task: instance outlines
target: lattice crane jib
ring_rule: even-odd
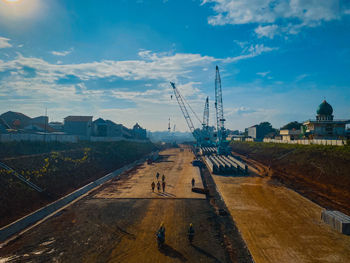
[[[182,96],[179,92],[175,85],[175,83],[171,82],[170,83],[173,89],[173,91],[178,103],[183,114],[189,128],[191,132],[195,137],[196,139],[195,133],[195,129],[192,121],[186,108],[183,97]]]
[[[204,109],[203,118],[203,128],[208,129],[209,125],[209,99],[207,96]]]
[[[224,133],[225,129],[224,126],[225,118],[224,120],[223,108],[222,95],[221,80],[218,66],[216,66],[216,70],[215,87],[215,106],[216,110],[217,126],[217,130],[220,136],[220,133]],[[220,140],[220,137],[218,136],[219,138]]]

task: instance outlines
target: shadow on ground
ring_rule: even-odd
[[[178,251],[170,246],[166,244],[164,244],[159,250],[161,253],[167,256],[172,258],[176,258],[180,260],[182,262],[187,262],[187,260],[183,255],[183,254]]]

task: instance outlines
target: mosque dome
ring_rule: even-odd
[[[324,115],[329,116],[333,114],[333,109],[331,105],[324,100],[319,106],[317,110],[317,115]]]

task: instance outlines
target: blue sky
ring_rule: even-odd
[[[32,117],[44,114],[46,107],[51,121],[61,121],[66,115],[89,115],[106,118],[130,127],[136,122],[150,130],[166,130],[169,116],[179,131],[187,130],[186,123],[175,100],[171,98],[170,81],[174,81],[197,113],[201,117],[206,96],[210,98],[211,121],[214,125],[214,89],[215,65],[219,65],[222,79],[223,99],[227,128],[241,130],[262,121],[269,121],[277,128],[291,121],[302,121],[314,117],[317,106],[325,98],[332,104],[336,118],[350,118],[350,2],[338,0],[186,0],[110,0],[104,1],[80,0],[18,0],[14,2],[0,0],[0,112],[11,110],[25,113]]]

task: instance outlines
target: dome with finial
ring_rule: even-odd
[[[323,101],[319,106],[317,110],[317,114],[320,115],[328,115],[328,116],[333,114],[333,109],[331,105],[325,100],[323,100]]]
[[[325,100],[323,100],[323,101],[319,106],[317,110],[317,114],[316,119],[318,121],[332,121],[333,119],[333,109],[331,105]]]

